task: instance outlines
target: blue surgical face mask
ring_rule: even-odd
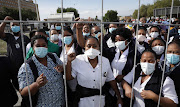
[[[64,44],[69,45],[72,41],[72,37],[71,36],[67,36],[65,37],[64,38]]]
[[[35,55],[40,58],[44,58],[47,54],[48,53],[48,49],[44,47],[35,47]]]
[[[12,26],[11,28],[12,32],[16,33],[20,31],[20,26]]]
[[[84,36],[89,36],[90,34],[91,33],[87,33],[83,32],[83,36],[86,37]]]
[[[111,33],[115,30],[117,29],[115,28],[109,28],[109,32]]]
[[[101,32],[97,32],[99,33],[95,34],[95,36],[99,41],[98,35],[102,33]]]
[[[129,23],[129,27],[132,27],[131,23],[130,25]]]
[[[56,30],[61,30],[61,26],[55,26]]]
[[[178,34],[180,34],[180,29],[178,29]]]
[[[49,31],[45,31],[48,36],[49,36]]]
[[[180,60],[180,56],[175,54],[167,54],[167,61],[171,64],[177,64]]]

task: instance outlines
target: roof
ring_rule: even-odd
[[[55,14],[50,14],[47,19],[56,19],[56,18],[60,19],[62,16],[62,14],[61,13],[57,13]],[[74,12],[65,12],[67,13],[63,13],[63,18],[74,18],[75,16],[74,17]]]

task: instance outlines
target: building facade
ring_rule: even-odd
[[[0,10],[1,12],[3,7],[18,9],[18,0],[0,0]],[[32,0],[20,0],[21,2],[21,8],[26,9],[30,9],[34,12],[36,12],[36,4],[32,2],[34,1]]]

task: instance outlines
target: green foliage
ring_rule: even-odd
[[[0,20],[2,20],[7,16],[11,16],[13,19],[18,20],[19,20],[19,13],[18,9],[9,8],[5,7],[3,7],[2,11],[0,13]],[[26,19],[32,20],[36,20],[37,14],[36,16],[36,12],[34,12],[30,9],[22,9],[21,12],[22,16],[22,20],[28,20]]]
[[[77,9],[70,7],[68,8],[63,8],[63,12],[74,12],[75,16],[75,18],[79,17],[79,14]],[[57,11],[57,13],[61,13],[61,8],[58,8]]]
[[[112,10],[108,10],[104,17],[103,16],[103,21],[108,22],[114,22],[118,20],[118,16],[116,15],[118,14],[117,11]]]
[[[171,7],[171,4],[172,0],[157,0],[153,5],[147,4],[149,5],[141,5],[140,10],[140,17],[148,17],[153,16],[153,9],[158,8]],[[180,6],[180,1],[178,0],[174,0],[174,6]],[[133,18],[137,18],[138,11],[136,9],[133,14]]]
[[[137,17],[138,12],[137,8],[133,13],[133,15],[132,15],[135,20]]]

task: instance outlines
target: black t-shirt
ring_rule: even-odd
[[[6,37],[5,35],[5,38],[2,39],[7,42],[7,54],[10,59],[11,63],[15,69],[19,69],[23,62],[24,62],[23,55],[22,44],[21,40],[21,36],[16,40],[13,34],[9,33],[5,33]],[[30,40],[27,36],[23,35],[24,37],[24,44],[25,48],[26,46],[30,41]]]

